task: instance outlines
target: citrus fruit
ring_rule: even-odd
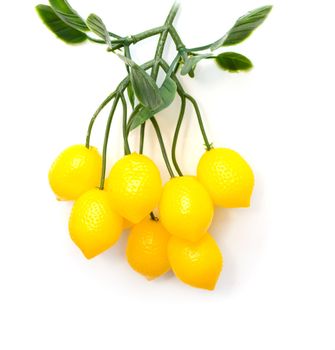
[[[98,186],[101,174],[102,160],[101,156],[95,147],[88,148],[83,145],[74,145],[64,150],[57,158],[52,165],[49,172],[49,182],[53,191],[60,200],[73,200],[78,198],[82,194],[88,190]]]
[[[177,177],[172,179],[164,186],[161,199],[159,206],[161,222],[170,234],[174,235],[180,238],[195,241],[199,240],[207,231],[212,221],[214,209],[212,201],[208,193],[202,184],[194,176]]]
[[[131,229],[129,228],[133,227],[134,224],[129,221],[126,219],[124,219],[123,222],[123,229],[128,230],[126,229]]]
[[[214,239],[207,232],[200,241],[194,243],[174,237],[171,237],[168,246],[168,255],[170,264],[173,271],[178,279],[191,286],[204,289],[213,290],[221,272],[223,264],[223,260],[222,255]]]
[[[105,187],[109,194],[111,200],[116,211],[123,217],[133,223],[138,223],[144,219],[158,204],[161,195],[162,183],[159,170],[152,160],[143,155],[134,153],[125,156],[118,161],[112,168],[108,178],[107,178]]]
[[[199,180],[206,188],[216,205],[228,208],[241,207],[246,207],[250,206],[250,200],[254,185],[254,175],[248,163],[236,152],[226,148],[216,148],[208,151],[202,156],[199,162],[197,170],[197,176]]]
[[[129,235],[126,253],[129,264],[134,270],[150,279],[156,278],[167,272],[170,268],[167,253],[167,247],[170,235],[164,228],[159,221],[155,221],[147,218],[133,227]]]
[[[110,248],[118,239],[123,229],[123,220],[120,215],[115,212],[112,207],[108,196],[105,191],[97,189],[92,189],[85,193],[76,200],[73,206],[69,222],[69,230],[71,238],[82,251],[86,258],[90,259]]]

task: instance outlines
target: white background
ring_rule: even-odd
[[[124,257],[126,234],[114,248],[91,261],[86,261],[68,237],[67,226],[70,204],[57,202],[48,187],[47,174],[52,159],[66,146],[84,142],[87,124],[96,107],[125,74],[123,64],[101,46],[90,44],[71,48],[55,38],[40,22],[34,10],[35,1],[9,1],[1,5],[2,36],[0,61],[1,113],[1,153],[0,300],[0,348],[5,350],[20,349],[198,349],[335,350],[335,237],[334,211],[335,186],[334,89],[335,73],[333,1],[302,1],[272,0],[274,8],[266,23],[245,43],[233,49],[251,58],[256,67],[249,74],[227,74],[208,61],[200,65],[195,80],[183,79],[185,87],[199,99],[210,137],[216,146],[230,147],[240,152],[251,164],[256,174],[256,185],[251,208],[247,210],[218,210],[211,230],[223,251],[225,266],[216,290],[212,292],[193,289],[176,280],[171,274],[150,283],[129,268]],[[244,12],[265,4],[262,0],[237,0],[228,2],[207,0],[203,3],[185,0],[175,25],[189,48],[218,39]],[[112,30],[123,35],[132,34],[162,24],[171,5],[171,1],[143,1],[72,0],[71,4],[85,17],[91,12],[99,14]],[[202,142],[193,113],[189,107],[178,152],[184,172],[194,173],[197,162],[203,151]],[[158,117],[169,148],[179,101]],[[122,155],[119,115],[114,124],[110,144],[110,164]],[[137,47],[133,56],[139,63],[153,56],[156,40],[143,43],[144,56]],[[154,136],[150,130],[145,150],[164,169]],[[100,147],[106,115],[102,115],[94,131],[93,143]],[[170,44],[168,58],[175,50]]]

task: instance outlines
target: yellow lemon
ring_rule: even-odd
[[[219,248],[213,238],[207,233],[199,242],[194,243],[174,237],[171,238],[168,245],[168,255],[171,267],[177,278],[178,278],[185,283],[194,287],[211,290],[213,290],[220,275],[223,265],[223,258]]]
[[[124,219],[123,222],[123,229],[127,230],[128,229],[132,228],[134,225],[134,224],[126,219]]]
[[[84,145],[74,145],[64,150],[57,158],[52,165],[49,172],[49,182],[53,191],[59,199],[66,200],[73,200],[77,198],[86,191],[98,186],[101,174],[102,160],[101,156],[95,147],[86,148]]]
[[[123,228],[123,218],[113,210],[108,196],[106,192],[98,189],[93,189],[80,196],[75,202],[71,214],[69,222],[69,230],[71,238],[82,251],[85,256],[89,259],[94,257],[108,249],[118,240]]]
[[[148,218],[133,227],[129,235],[126,253],[129,264],[134,270],[150,279],[156,278],[167,272],[170,268],[167,253],[167,248],[170,235],[164,228],[159,221],[154,221]]]
[[[109,194],[115,210],[124,218],[133,223],[138,223],[146,217],[158,204],[161,195],[162,183],[159,170],[152,160],[143,155],[133,153],[122,158],[113,166],[107,179],[105,187]]]
[[[197,241],[206,233],[212,221],[214,209],[212,201],[208,193],[202,184],[194,176],[184,176],[171,179],[164,187],[159,207],[161,222],[168,232],[180,238],[192,241]]]
[[[228,208],[241,207],[246,207],[250,206],[250,201],[254,185],[254,175],[248,163],[235,151],[225,148],[217,148],[206,152],[200,159],[197,170],[197,176],[199,180],[207,189],[216,205]]]

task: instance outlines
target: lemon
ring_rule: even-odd
[[[102,160],[101,156],[95,147],[86,148],[84,145],[74,145],[64,150],[57,158],[52,165],[49,172],[49,182],[53,191],[60,200],[73,200],[78,198],[82,194],[88,190],[98,186],[101,174]]]
[[[159,221],[152,221],[149,217],[133,227],[129,235],[126,253],[129,264],[134,270],[143,275],[149,279],[157,278],[167,272],[170,268],[167,253],[167,248],[170,235],[164,228]]]
[[[143,155],[134,153],[125,156],[118,161],[112,168],[108,178],[107,178],[105,187],[109,194],[115,210],[124,218],[133,223],[138,223],[144,219],[158,204],[161,195],[162,187],[162,183],[159,170],[152,160]]]
[[[76,200],[73,206],[69,222],[69,230],[71,238],[82,251],[86,258],[90,259],[110,248],[118,240],[123,228],[123,220],[112,208],[108,195],[105,191],[97,189],[92,189],[85,193]]]
[[[124,219],[123,222],[123,229],[126,230],[131,228],[135,225],[126,219]]]
[[[254,184],[254,175],[248,163],[235,151],[225,148],[216,148],[206,152],[200,159],[197,170],[197,176],[199,180],[207,189],[216,205],[228,208],[241,207],[249,207]]]
[[[223,258],[219,248],[213,238],[207,232],[200,241],[194,243],[174,237],[171,238],[168,245],[168,255],[171,267],[177,278],[189,285],[194,287],[211,290],[214,289],[221,272],[223,265]]]
[[[171,179],[164,187],[161,199],[159,206],[161,222],[170,234],[174,235],[180,238],[192,241],[197,241],[206,233],[212,221],[214,209],[212,201],[208,193],[202,184],[194,176],[184,176]]]

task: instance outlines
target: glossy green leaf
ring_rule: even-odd
[[[252,62],[246,57],[238,53],[232,52],[226,52],[221,54],[216,57],[216,61],[221,68],[230,72],[248,71],[249,70],[253,67]]]
[[[37,5],[36,10],[44,24],[60,39],[69,44],[76,44],[84,42],[87,38],[86,34],[83,33],[66,24],[59,18],[51,7],[46,5]]]
[[[243,41],[250,36],[253,31],[262,24],[270,12],[273,6],[263,6],[247,13],[247,14],[239,18],[234,25],[228,32],[227,34],[211,45],[211,50],[213,51],[223,46],[228,46],[235,45]]]
[[[83,32],[88,31],[88,27],[86,26],[85,22],[78,14],[69,4],[66,0],[49,0],[49,2],[51,6],[59,18],[73,28]]]
[[[136,128],[145,122],[156,114],[168,107],[173,101],[175,97],[177,90],[177,86],[175,82],[169,77],[167,77],[162,85],[159,90],[163,103],[160,107],[153,110],[147,107],[143,107],[138,110],[135,114],[131,125],[130,130],[132,130]]]
[[[101,18],[94,14],[90,14],[86,22],[90,30],[105,41],[109,48],[112,48],[111,41],[108,31],[105,25],[101,19]]]
[[[188,58],[184,64],[184,65],[181,71],[181,75],[186,75],[190,73],[196,66],[201,60],[213,57],[215,56],[212,54],[200,54],[202,55],[193,56]]]

